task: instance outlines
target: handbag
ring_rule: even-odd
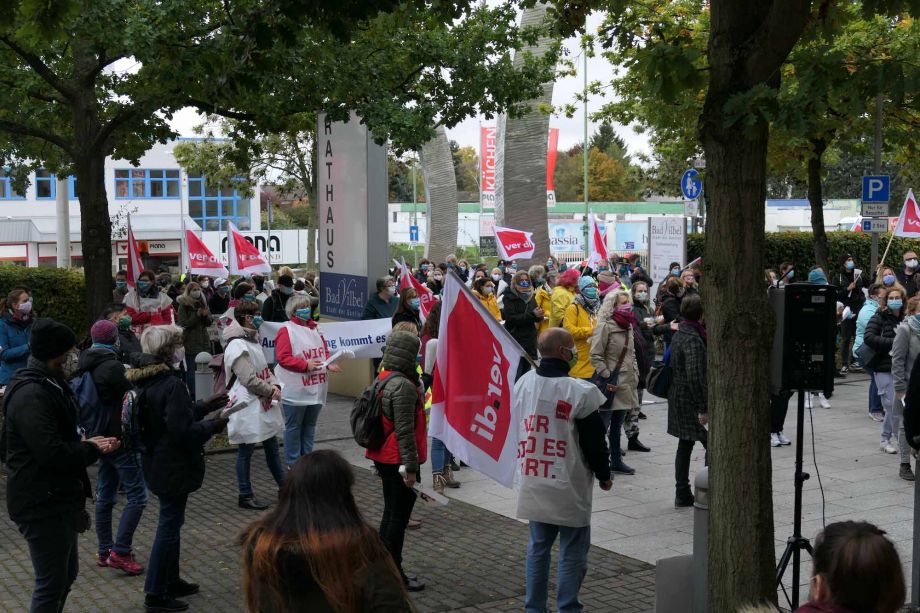
[[[872,363],[876,356],[876,351],[863,342],[856,351],[856,355],[860,363],[864,367],[871,367]]]
[[[629,344],[629,340],[632,335],[631,330],[627,330],[626,338],[622,349],[618,357],[615,367],[608,377],[603,377],[597,372],[593,374],[591,381],[604,395],[607,400],[611,400],[616,393],[620,371],[628,349]],[[607,386],[614,386],[614,390],[610,391]]]
[[[646,381],[646,390],[653,395],[663,398],[667,398],[670,386],[672,373],[669,363],[670,359],[670,347],[669,345],[663,356],[662,361],[654,363],[648,374]]]

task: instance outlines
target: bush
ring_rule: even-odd
[[[18,266],[0,266],[0,299],[4,300],[11,290],[18,287],[27,287],[32,291],[35,316],[52,318],[71,327],[80,339],[88,333],[85,293],[85,282],[82,270],[30,268]]]
[[[796,265],[796,280],[805,280],[809,269],[815,262],[813,242],[813,234],[809,232],[771,232],[766,234],[764,269],[770,268],[777,269],[784,260],[792,260]],[[870,272],[871,234],[861,232],[837,231],[827,233],[829,276],[835,274],[839,267],[839,258],[846,254],[852,255],[859,269]],[[898,237],[894,237],[885,262],[896,270],[903,267],[902,253],[909,250],[920,251],[920,240]],[[699,233],[689,235],[687,247],[688,260],[691,261],[704,255],[705,234]],[[891,234],[884,234],[879,236],[879,258],[882,257]]]

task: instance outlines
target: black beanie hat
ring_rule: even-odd
[[[49,318],[38,318],[33,325],[29,343],[31,355],[40,361],[44,361],[59,357],[74,347],[77,341],[74,332],[67,326]]]
[[[281,275],[278,280],[278,284],[282,286],[290,287],[294,287],[294,281],[292,277],[288,275]]]

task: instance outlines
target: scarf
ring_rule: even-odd
[[[591,316],[595,316],[600,302],[596,299],[592,301],[586,300],[582,294],[577,294],[573,300],[573,302],[582,306]]]
[[[705,327],[701,322],[697,321],[684,320],[682,323],[686,325],[697,332],[703,340],[704,344],[708,344],[708,335],[707,331]]]
[[[624,329],[629,329],[635,327],[637,321],[634,314],[632,313],[632,309],[627,303],[628,310],[621,308],[625,305],[622,305],[615,310],[611,318],[617,325]]]

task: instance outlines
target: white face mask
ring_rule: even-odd
[[[915,257],[911,259],[905,261],[905,265],[909,268],[913,269],[917,268],[918,264],[918,261]]]
[[[185,350],[184,346],[180,346],[176,348],[173,354],[173,367],[179,368],[185,361]]]
[[[502,279],[502,275],[500,274],[494,274],[490,277],[494,280],[492,281],[498,282]]]
[[[387,293],[391,296],[395,296],[396,294],[396,287],[394,286],[387,286]]]

